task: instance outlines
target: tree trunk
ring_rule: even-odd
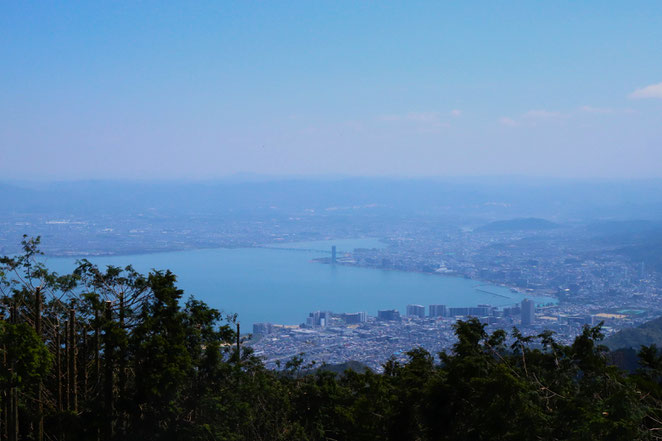
[[[87,366],[89,350],[88,345],[88,331],[87,326],[83,328],[82,336],[83,338],[82,344],[82,348],[80,360],[81,371],[80,374],[80,383],[82,383],[81,390],[81,399],[83,403],[83,407],[87,405],[88,379],[88,366]]]
[[[122,342],[119,354],[119,367],[118,390],[120,409],[118,416],[118,433],[124,434],[126,427],[126,416],[124,410],[126,395],[127,372],[126,371],[126,348],[123,340]],[[119,322],[120,332],[124,333],[125,317],[125,310],[124,293],[119,293]]]
[[[105,413],[103,435],[104,441],[108,441],[112,439],[113,435],[113,421],[114,417],[113,404],[113,388],[114,384],[113,361],[113,352],[114,350],[112,340],[112,316],[111,303],[106,301],[105,316],[105,327],[106,325],[104,348],[104,395]]]
[[[37,424],[35,438],[38,441],[43,441],[44,435],[43,401],[43,381],[41,378],[38,385],[37,408],[37,416],[36,414]],[[42,300],[41,290],[38,286],[35,291],[35,330],[38,337],[42,340],[42,326],[41,322]]]
[[[69,339],[69,332],[70,324],[68,320],[65,320],[64,335],[64,368],[65,372],[64,375],[65,379],[64,390],[64,397],[66,404],[65,409],[70,411],[71,407],[71,394],[70,390],[71,386],[70,363],[69,363],[71,347]]]
[[[58,318],[55,328],[55,347],[56,355],[55,353],[56,373],[57,401],[57,408],[60,413],[63,409],[62,382],[61,347],[61,336],[60,329],[59,320]]]
[[[2,405],[0,409],[1,414],[2,426],[0,432],[0,438],[4,441],[8,440],[9,432],[8,434],[9,418],[9,392],[7,388],[3,388],[1,392],[2,400]],[[6,346],[2,345],[2,355],[3,353],[2,362],[3,366],[6,370],[8,368],[7,363],[7,359]],[[3,315],[2,320],[6,319]]]
[[[241,324],[237,323],[236,328],[237,328],[236,335],[236,346],[237,360],[237,364],[239,365],[241,361],[240,344],[240,325]]]
[[[2,420],[3,422],[1,436],[3,441],[8,439],[8,435],[9,413],[9,407],[8,405],[9,401],[9,397],[8,393],[5,388],[2,392]]]
[[[18,407],[18,391],[16,387],[11,387],[10,392],[10,407],[9,411],[10,415],[9,420],[9,441],[18,441],[19,428]],[[11,324],[17,324],[18,320],[18,311],[15,303],[11,305]],[[15,370],[15,364],[12,360],[12,365],[10,368],[12,374]]]
[[[78,403],[77,370],[77,346],[76,323],[75,309],[72,305],[70,309],[69,322],[69,326],[70,358],[69,362],[70,390],[71,397],[70,398],[71,408],[74,412],[78,412]]]
[[[95,306],[94,317],[94,328],[95,362],[94,368],[95,376],[95,396],[98,397],[101,395],[101,361],[100,357],[101,347],[101,333],[100,314],[98,306]],[[97,441],[101,440],[101,431],[100,427],[97,427],[97,432],[96,437]]]
[[[95,368],[96,382],[97,394],[100,388],[101,370],[101,362],[100,358],[101,346],[101,334],[100,323],[99,310],[95,307],[95,328],[94,332],[95,346]]]

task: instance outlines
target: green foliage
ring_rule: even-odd
[[[0,382],[3,387],[18,387],[35,384],[47,374],[51,366],[52,356],[37,335],[33,328],[23,323],[13,324],[0,320],[0,346],[2,353],[3,362],[0,366]]]

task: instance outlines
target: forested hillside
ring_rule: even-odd
[[[507,345],[504,330],[488,334],[478,320],[459,321],[455,327],[458,339],[451,352],[434,354],[412,347],[408,363],[387,362],[384,373],[346,371],[343,375],[303,365],[296,357],[279,371],[269,371],[243,346],[232,317],[227,317],[178,290],[175,275],[165,270],[139,275],[131,267],[99,269],[84,260],[71,275],[52,275],[38,260],[38,240],[25,240],[23,255],[0,260],[2,299],[0,379],[0,437],[4,440],[296,440],[655,440],[662,429],[662,359],[655,348],[643,348],[639,356],[643,367],[629,377],[607,363],[607,348],[599,345],[600,328],[586,328],[570,347],[556,343],[550,333],[528,338],[513,330],[514,343]]]
[[[662,317],[643,324],[635,328],[630,328],[622,329],[605,340],[605,344],[611,349],[630,348],[638,349],[642,346],[648,346],[653,345],[662,346]]]

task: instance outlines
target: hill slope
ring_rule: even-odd
[[[643,345],[647,346],[653,344],[662,347],[662,317],[645,323],[638,327],[624,329],[618,332],[604,340],[604,344],[613,350],[623,348],[633,348],[637,350]]]

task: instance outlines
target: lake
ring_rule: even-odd
[[[459,277],[324,264],[312,261],[318,257],[328,257],[332,245],[336,245],[339,253],[357,248],[374,248],[385,246],[376,239],[357,239],[270,245],[265,248],[210,249],[139,255],[88,258],[91,262],[103,267],[107,265],[124,266],[131,264],[138,271],[147,272],[153,269],[169,269],[178,276],[178,284],[185,292],[185,297],[192,295],[227,313],[237,313],[245,330],[251,330],[253,323],[264,322],[283,324],[298,324],[304,322],[310,311],[329,310],[335,312],[354,312],[363,311],[375,316],[378,309],[398,309],[403,314],[407,304],[423,304],[442,304],[461,307],[482,304],[505,306],[520,302],[525,296],[509,289]],[[46,263],[49,268],[62,274],[73,270],[75,258],[47,258]],[[554,298],[532,297],[539,304],[555,302]]]

